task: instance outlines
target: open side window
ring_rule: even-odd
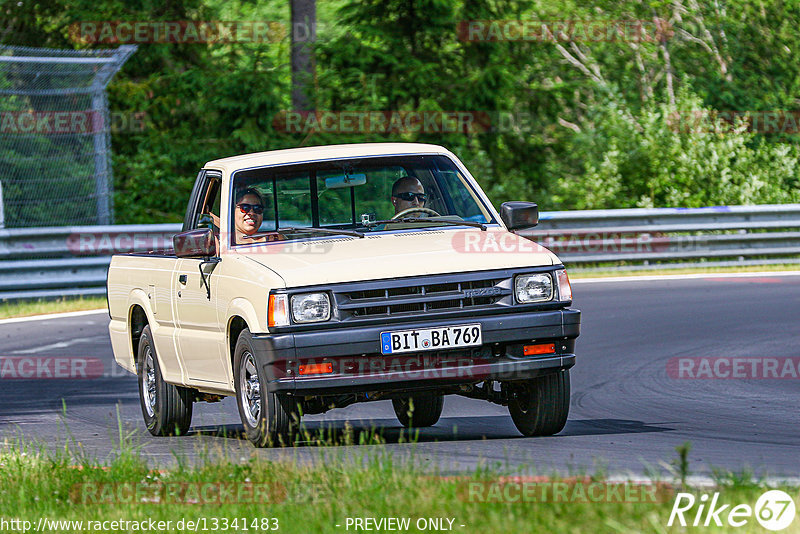
[[[190,202],[184,222],[183,231],[205,228],[213,229],[218,251],[219,249],[220,227],[220,215],[222,175],[219,171],[203,170],[198,177]]]

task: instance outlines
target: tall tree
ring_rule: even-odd
[[[291,38],[292,103],[295,110],[310,110],[314,108],[311,96],[314,84],[316,67],[314,53],[314,43],[316,39],[316,0],[291,0],[291,21],[292,25]]]

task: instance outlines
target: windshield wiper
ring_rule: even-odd
[[[267,236],[276,232],[279,233],[289,232],[304,233],[315,233],[335,235],[344,235],[361,238],[366,237],[363,233],[351,230],[336,229],[316,227],[282,227],[272,232],[250,235],[252,236],[245,236],[252,239]]]
[[[439,223],[479,228],[483,231],[488,230],[485,224],[472,221],[465,221],[461,220],[459,221],[448,219],[415,218],[402,217],[404,218],[393,219],[378,221],[371,221],[364,226],[370,227],[382,224],[395,223],[399,222],[406,223],[424,223],[437,224]]]

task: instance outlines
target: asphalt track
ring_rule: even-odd
[[[0,438],[56,449],[68,442],[73,450],[91,458],[107,460],[122,447],[133,447],[154,465],[171,465],[183,460],[192,463],[220,453],[236,459],[254,456],[312,462],[332,453],[358,459],[366,453],[389,451],[398,457],[409,457],[450,473],[488,464],[504,469],[566,474],[603,471],[614,474],[644,476],[660,470],[675,456],[675,447],[689,440],[691,468],[695,474],[709,474],[715,468],[738,472],[750,470],[760,475],[796,478],[800,473],[800,379],[677,379],[667,371],[669,359],[691,357],[800,358],[800,277],[764,274],[759,276],[589,283],[574,283],[575,305],[583,311],[582,333],[577,344],[578,361],[572,372],[571,413],[566,427],[557,437],[527,438],[519,436],[505,408],[485,402],[447,396],[442,420],[434,427],[420,430],[415,445],[400,440],[401,430],[388,401],[357,405],[304,419],[308,429],[340,436],[349,425],[356,435],[361,431],[378,433],[386,444],[317,447],[307,443],[294,448],[257,450],[237,436],[241,428],[233,398],[216,404],[196,403],[191,436],[154,439],[143,428],[136,380],[114,365],[106,329],[108,319],[104,313],[21,322],[0,322],[0,356],[53,357],[88,357],[101,359],[105,376],[92,379],[0,379]]]

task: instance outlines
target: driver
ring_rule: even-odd
[[[424,189],[420,181],[416,178],[408,176],[404,176],[396,181],[393,185],[392,189],[391,200],[395,210],[395,215],[410,208],[419,208],[423,207],[427,199]]]

